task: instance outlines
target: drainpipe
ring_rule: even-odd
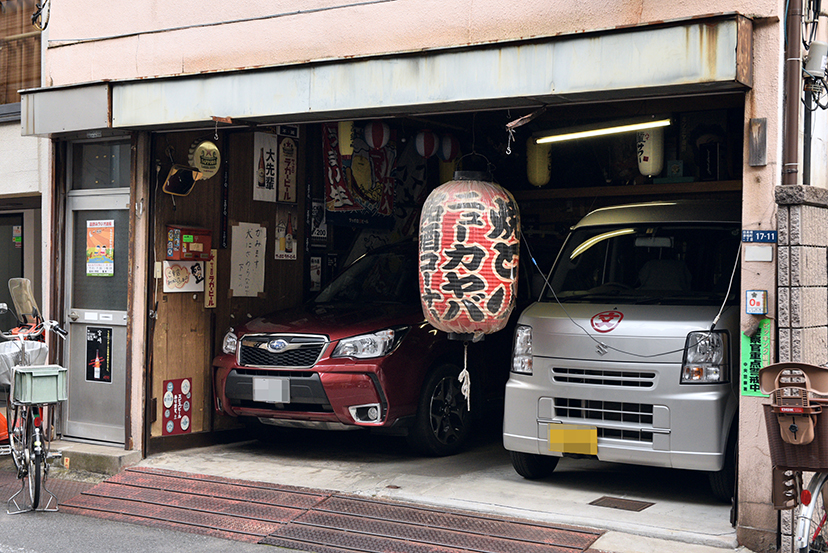
[[[798,185],[798,171],[799,109],[802,65],[801,54],[801,32],[802,0],[790,0],[786,21],[785,72],[785,88],[784,123],[785,129],[782,156],[782,185]]]

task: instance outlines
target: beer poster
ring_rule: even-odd
[[[86,248],[86,275],[105,277],[114,276],[114,220],[88,220],[87,225]]]
[[[253,197],[254,201],[276,202],[278,198],[277,193],[277,168],[279,153],[278,136],[267,133],[254,133],[254,146],[253,173],[254,177],[253,188]]]
[[[86,330],[87,337],[86,360],[86,381],[99,382],[111,382],[112,374],[112,328],[100,327],[93,327],[89,326]]]

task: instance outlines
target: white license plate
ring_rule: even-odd
[[[253,401],[271,403],[290,403],[290,382],[288,378],[274,377],[254,377],[252,384],[253,385],[252,396]]]

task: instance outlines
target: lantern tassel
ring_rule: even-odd
[[[464,341],[464,366],[458,378],[461,384],[461,391],[467,402],[467,408],[469,412],[471,411],[470,398],[470,374],[467,369],[467,355],[468,341]]]

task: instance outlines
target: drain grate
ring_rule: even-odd
[[[591,502],[590,505],[593,505],[612,508],[639,512],[655,504],[654,503],[607,496],[604,496]]]
[[[590,501],[589,505],[596,505],[599,507],[609,507],[613,509],[622,509],[625,511],[642,511],[648,507],[652,507],[656,503],[649,503],[646,501],[636,501],[633,499],[625,499],[621,497],[612,497],[605,495],[604,497],[600,497],[594,501]]]
[[[602,532],[588,529],[375,499],[295,487],[143,468],[130,468],[62,504],[66,512],[197,533],[241,541],[254,542],[316,553],[467,553],[471,551],[491,553],[582,553],[590,548]]]

